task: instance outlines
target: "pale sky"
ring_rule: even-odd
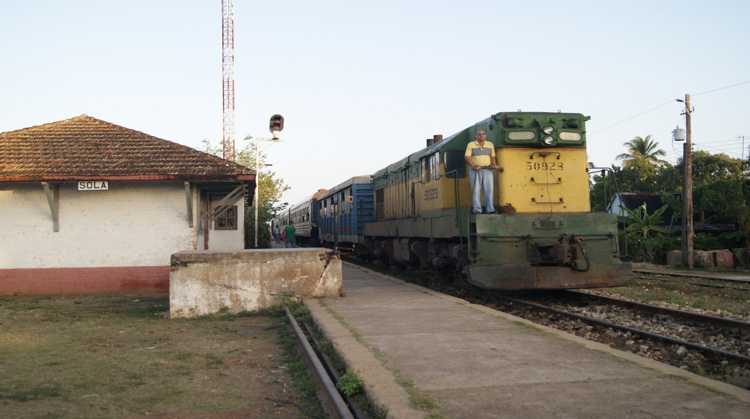
[[[599,165],[612,165],[624,142],[636,135],[653,135],[673,160],[682,147],[671,142],[671,130],[682,121],[680,104],[670,100],[688,93],[700,93],[750,80],[750,1],[652,1],[616,2],[419,1],[401,2],[291,1],[255,2],[236,0],[237,58],[237,137],[267,135],[268,116],[281,112],[287,120],[282,143],[267,146],[269,163],[292,188],[284,197],[292,204],[320,188],[333,186],[354,175],[369,174],[424,146],[424,139],[438,133],[448,135],[496,112],[520,110],[580,112],[592,116],[588,126],[589,160]],[[83,113],[197,148],[205,138],[218,143],[221,135],[220,0],[40,1],[2,0],[0,7],[0,132],[63,119]],[[695,147],[740,156],[742,134],[750,145],[750,113],[744,99],[750,95],[750,83],[695,96],[694,135]]]

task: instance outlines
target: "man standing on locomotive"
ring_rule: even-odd
[[[497,168],[495,147],[493,143],[486,140],[487,136],[484,130],[480,129],[476,131],[475,140],[469,143],[466,148],[465,155],[465,161],[470,167],[469,174],[469,178],[472,191],[472,213],[477,214],[482,212],[481,197],[480,193],[484,195],[484,213],[495,213],[493,201],[493,190],[494,182],[493,173]]]

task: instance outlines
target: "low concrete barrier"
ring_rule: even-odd
[[[172,255],[170,274],[170,314],[172,318],[200,316],[225,311],[233,313],[263,309],[279,303],[288,296],[309,297],[333,297],[342,295],[342,267],[340,258],[331,249],[317,248],[277,249],[245,250],[236,252],[180,252]]]

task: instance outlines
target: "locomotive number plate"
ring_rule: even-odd
[[[564,170],[564,162],[555,162],[533,161],[526,161],[526,166],[528,171],[559,171]]]

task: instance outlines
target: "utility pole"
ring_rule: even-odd
[[[745,158],[745,136],[743,135],[744,136],[739,136],[738,139],[741,139],[742,143],[742,149],[741,158],[744,162]]]
[[[684,100],[677,100],[685,104],[683,115],[685,115],[686,133],[686,140],[683,146],[683,163],[684,167],[683,188],[682,240],[682,263],[690,269],[694,268],[694,250],[693,241],[694,237],[693,218],[693,190],[692,167],[692,141],[691,114],[693,110],[691,103],[691,98],[689,94],[685,94]]]

